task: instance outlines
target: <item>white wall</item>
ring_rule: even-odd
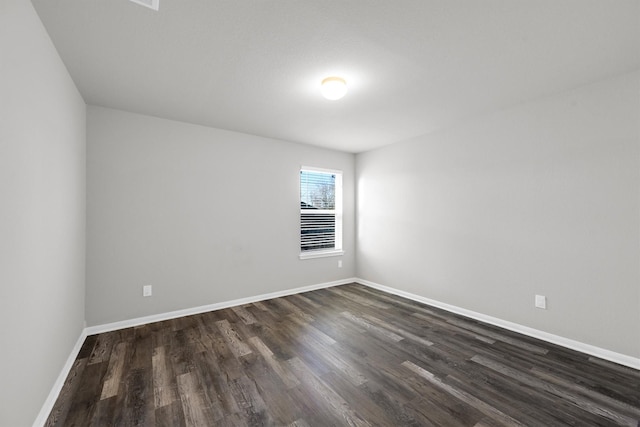
[[[640,357],[640,75],[636,72],[499,112],[442,131],[357,156],[357,276],[390,287],[634,357]],[[534,309],[534,293],[548,296],[548,311]]]
[[[85,139],[86,107],[30,2],[22,0],[3,0],[0,4],[0,316],[2,349],[0,353],[0,426],[24,426],[32,424],[79,337],[84,326],[85,176]]]
[[[98,107],[88,107],[87,290],[87,321],[91,326],[216,303],[353,277],[354,271],[354,155]],[[299,261],[299,211],[298,180],[300,165],[344,170],[344,256]],[[153,297],[142,298],[142,285],[153,285]],[[337,259],[343,259],[343,268],[337,268]]]

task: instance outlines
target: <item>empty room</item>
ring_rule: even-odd
[[[640,426],[640,0],[341,0],[0,0],[0,322],[0,427],[57,426]]]

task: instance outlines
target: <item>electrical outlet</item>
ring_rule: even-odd
[[[342,260],[338,260],[338,268],[342,268]]]
[[[546,309],[546,296],[539,295],[535,295],[535,307],[538,308],[542,309]]]
[[[152,286],[150,285],[146,285],[144,286],[143,287],[143,296],[146,297],[152,296]]]

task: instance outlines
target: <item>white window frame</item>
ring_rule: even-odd
[[[305,211],[300,208],[301,197],[300,199],[301,190],[300,175],[301,171],[317,172],[335,175],[335,209],[332,211],[321,211],[317,213],[324,213],[335,212],[335,244],[334,248],[328,249],[323,249],[304,251],[300,251],[299,259],[309,259],[336,256],[340,256],[344,254],[342,242],[343,238],[343,172],[339,170],[328,169],[308,166],[301,166],[298,175],[298,207],[300,215]],[[300,231],[298,241],[299,249],[301,242],[300,236],[301,234],[301,217],[299,217],[298,225]]]

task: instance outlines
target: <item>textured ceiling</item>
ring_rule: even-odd
[[[160,117],[352,152],[359,152],[437,130],[464,119],[640,68],[640,1],[636,0],[269,0],[161,0],[158,12],[124,0],[31,0],[86,102]],[[321,78],[334,74],[342,76],[349,82],[349,94],[339,101],[327,101],[318,94]]]

